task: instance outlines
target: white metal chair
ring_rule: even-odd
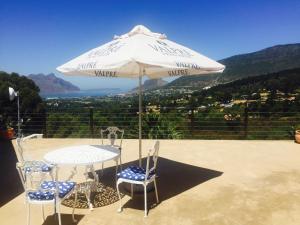
[[[112,126],[110,127],[105,128],[107,129],[102,129],[100,130],[101,138],[101,142],[103,146],[105,143],[104,138],[105,140],[105,133],[108,141],[109,141],[109,145],[110,145],[119,149],[120,151],[120,158],[119,156],[120,163],[120,167],[122,170],[122,161],[121,157],[122,153],[122,145],[124,133],[124,130],[117,127]],[[103,162],[102,164],[102,172],[103,170]]]
[[[17,169],[19,173],[23,186],[25,190],[25,199],[27,211],[27,224],[30,225],[30,204],[37,204],[41,205],[42,209],[42,215],[45,222],[44,207],[45,204],[53,204],[55,210],[58,214],[59,225],[61,225],[60,205],[63,200],[67,198],[75,191],[75,202],[73,206],[72,214],[72,218],[75,223],[76,221],[74,215],[75,206],[77,201],[77,196],[76,183],[68,181],[63,182],[57,181],[49,181],[45,180],[46,176],[46,173],[42,171],[42,167],[39,165],[32,165],[30,171],[23,172],[25,171],[21,163],[17,163]]]
[[[120,202],[120,209],[119,207],[118,212],[122,212],[122,202],[119,189],[119,185],[124,182],[126,183],[130,183],[131,185],[131,197],[133,197],[133,185],[135,184],[139,185],[143,185],[144,189],[144,197],[145,217],[147,217],[148,210],[147,207],[147,185],[153,182],[154,182],[155,191],[157,203],[159,202],[157,187],[156,180],[157,175],[156,174],[156,169],[158,157],[159,145],[159,141],[156,141],[154,146],[152,150],[151,148],[148,153],[146,165],[146,169],[143,168],[138,166],[131,166],[123,170],[119,173],[118,174],[118,178],[116,186]],[[152,158],[153,164],[151,168],[150,169],[150,160],[152,154]]]
[[[40,166],[42,171],[43,172],[47,174],[54,180],[53,175],[53,165],[51,165],[43,161],[33,160],[26,154],[25,148],[25,144],[28,140],[36,138],[42,138],[43,136],[43,134],[33,134],[28,136],[19,138],[16,139],[17,146],[18,152],[17,150],[18,161],[22,164],[22,168],[23,168],[25,172],[30,172],[31,168],[31,166],[36,166],[34,167]]]

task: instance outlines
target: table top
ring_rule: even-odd
[[[76,146],[71,146],[58,149],[47,153],[44,157],[45,161],[52,164],[59,165],[90,165],[107,161],[112,160],[119,157],[121,151],[116,147],[108,145],[78,145]]]

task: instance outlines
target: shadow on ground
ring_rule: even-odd
[[[94,182],[84,182],[77,185],[82,186],[84,186],[91,183],[91,187],[93,191],[91,193],[91,204],[92,202],[94,208],[96,208],[106,206],[114,203],[118,201],[119,199],[116,189],[113,187],[107,186],[100,182],[101,183],[94,184]],[[73,194],[62,202],[63,205],[71,208],[75,205],[75,208],[86,209],[90,208],[89,207],[85,193],[81,191],[78,191],[78,194],[76,204],[75,204],[75,195]]]
[[[76,222],[74,223],[72,219],[72,215],[70,214],[61,214],[61,220],[62,224],[70,224],[75,225],[79,223],[80,221],[84,216],[82,215],[78,215],[74,214],[75,216]],[[48,216],[42,225],[57,225],[58,223],[58,217],[54,214],[49,216]]]
[[[167,200],[192,188],[200,184],[222,175],[223,172],[213,170],[205,168],[195,166],[175,161],[165,158],[160,157],[158,163],[158,169],[157,167],[158,175],[158,190],[160,202]],[[105,168],[101,177],[101,171],[97,171],[100,180],[104,185],[109,186],[115,188],[115,179],[111,179],[115,177],[115,167]],[[124,207],[139,209],[144,209],[144,205],[143,194],[139,193],[140,194],[135,194],[133,199],[125,203]],[[155,203],[156,203],[154,191],[153,190],[148,193],[148,203],[152,208],[155,207]],[[138,161],[133,161],[122,165],[123,169],[131,165],[138,165]],[[122,193],[129,195],[128,191],[122,187]],[[143,165],[145,165],[145,159],[143,159]]]
[[[0,207],[1,207],[13,199],[24,191],[21,183],[20,178],[16,169],[17,157],[13,146],[11,142],[12,141],[8,141],[0,140],[0,175],[1,179],[0,192]]]

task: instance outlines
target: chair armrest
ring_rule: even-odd
[[[24,141],[35,138],[42,138],[43,136],[43,134],[32,134],[23,138]]]
[[[19,162],[16,163],[16,168],[19,169],[23,167],[23,163]]]
[[[125,132],[124,129],[119,129],[120,133],[121,131],[120,145],[120,151],[122,149],[122,145],[124,133]]]
[[[102,129],[100,129],[100,134],[102,146],[104,142],[103,137],[104,139],[103,133],[106,131]]]

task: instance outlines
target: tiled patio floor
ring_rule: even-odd
[[[118,202],[94,209],[92,212],[86,209],[79,209],[75,211],[80,225],[115,224],[160,224],[243,225],[300,225],[300,146],[291,141],[216,141],[194,140],[162,140],[160,149],[158,189],[161,200],[160,204],[150,209],[148,218],[143,218],[143,196],[137,194],[132,201],[128,195],[123,198],[124,208],[123,213],[117,213]],[[46,152],[64,146],[83,144],[99,144],[100,140],[90,139],[36,139],[31,142],[28,152],[34,159],[41,159]],[[26,218],[23,192],[4,204],[0,209],[0,225],[17,225],[26,224]],[[50,206],[46,207],[46,221],[42,222],[42,215],[39,207],[35,205],[32,209],[32,225],[39,224],[50,225],[58,223],[52,214],[53,210]],[[138,140],[124,140],[123,161],[127,163],[131,163],[138,158]],[[113,162],[104,164],[106,168],[100,180],[109,187],[114,187]],[[64,225],[71,224],[71,209],[63,205],[62,209],[63,213],[62,221]],[[143,145],[144,154],[154,141],[146,140]],[[80,169],[75,179],[79,182],[83,180],[82,169]],[[150,193],[148,200],[150,205],[155,203],[154,193]],[[66,168],[61,175],[62,178],[67,176],[71,168]],[[16,185],[20,185],[19,181],[15,180]],[[95,167],[100,169],[101,165]],[[4,195],[9,193],[0,193]]]

